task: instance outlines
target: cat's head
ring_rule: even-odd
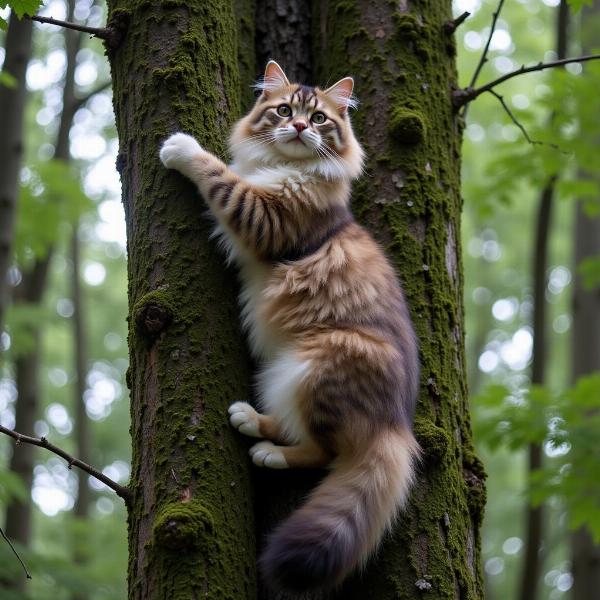
[[[353,80],[348,76],[325,90],[291,83],[276,61],[269,61],[266,67],[263,80],[256,86],[260,93],[255,105],[249,113],[235,125],[230,140],[230,150],[236,163],[264,166],[291,163],[308,172],[318,173],[330,179],[340,178],[351,179],[357,177],[362,169],[364,153],[353,133],[348,113],[349,109],[356,106],[356,101],[352,95]]]

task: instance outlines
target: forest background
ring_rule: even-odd
[[[463,150],[463,245],[468,371],[475,440],[488,472],[488,498],[482,545],[488,599],[517,599],[530,501],[544,503],[543,569],[538,600],[568,598],[572,592],[571,525],[585,524],[600,538],[598,482],[594,481],[600,426],[593,410],[600,402],[598,374],[574,382],[572,358],[574,348],[572,302],[576,280],[583,276],[589,289],[597,286],[598,262],[592,259],[578,266],[574,258],[577,200],[591,217],[600,212],[599,165],[596,140],[600,139],[600,65],[593,62],[515,77],[499,90],[514,118],[525,128],[532,144],[493,95],[480,96],[468,109]],[[100,41],[86,36],[77,54],[74,80],[78,97],[86,99],[75,112],[69,138],[70,167],[49,161],[56,153],[67,60],[62,29],[34,23],[34,53],[27,69],[25,159],[21,175],[15,263],[10,272],[10,284],[17,289],[30,265],[49,259],[48,286],[40,305],[15,300],[6,315],[0,366],[0,424],[13,429],[16,392],[14,363],[39,344],[34,331],[39,329],[42,407],[30,434],[47,437],[66,450],[76,452],[73,427],[77,390],[74,316],[81,316],[85,335],[85,408],[89,419],[90,461],[115,481],[125,483],[129,476],[130,440],[128,431],[126,245],[119,179],[115,166],[118,146],[112,110],[109,67]],[[126,598],[126,509],[113,492],[93,478],[82,478],[94,501],[88,517],[73,517],[79,474],[69,469],[62,459],[39,450],[30,491],[7,468],[14,444],[1,438],[0,507],[4,511],[11,498],[31,496],[34,506],[33,545],[17,549],[33,576],[25,593],[2,588],[20,567],[6,544],[0,544],[0,587],[2,598],[67,599],[81,592],[91,599]],[[557,0],[521,0],[506,3],[496,24],[483,74],[491,80],[525,64],[556,59]],[[548,310],[544,385],[531,387],[533,254],[540,192],[555,173],[557,180],[544,277]],[[466,86],[481,56],[498,2],[455,0],[455,14],[472,13],[456,32],[461,87]],[[107,17],[103,2],[77,1],[74,19],[101,28]],[[582,31],[594,21],[577,13],[571,16],[569,55],[582,54]],[[544,469],[529,477],[527,458],[529,443],[543,447]],[[60,19],[68,17],[65,2],[47,1],[38,14]],[[73,540],[84,540],[76,554],[81,564],[73,565]],[[81,281],[81,299],[74,298],[73,278]],[[78,240],[81,257],[74,261],[74,239]],[[593,28],[600,40],[600,25]]]

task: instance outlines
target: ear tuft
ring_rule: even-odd
[[[358,102],[352,93],[353,91],[354,81],[352,77],[345,77],[327,89],[324,93],[330,97],[336,104],[340,113],[345,114],[349,108],[355,108],[358,106]]]
[[[262,93],[266,98],[270,92],[284,86],[290,85],[289,81],[283,70],[277,62],[271,59],[266,65],[264,75],[261,81],[254,85],[254,88]]]

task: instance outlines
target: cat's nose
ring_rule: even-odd
[[[307,124],[303,121],[296,121],[293,125],[299,134],[305,129],[307,128]]]

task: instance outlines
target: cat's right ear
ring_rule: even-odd
[[[257,84],[256,88],[262,92],[261,97],[267,98],[272,91],[281,87],[290,85],[289,81],[283,70],[277,62],[271,59],[266,65],[264,75],[262,81]]]

